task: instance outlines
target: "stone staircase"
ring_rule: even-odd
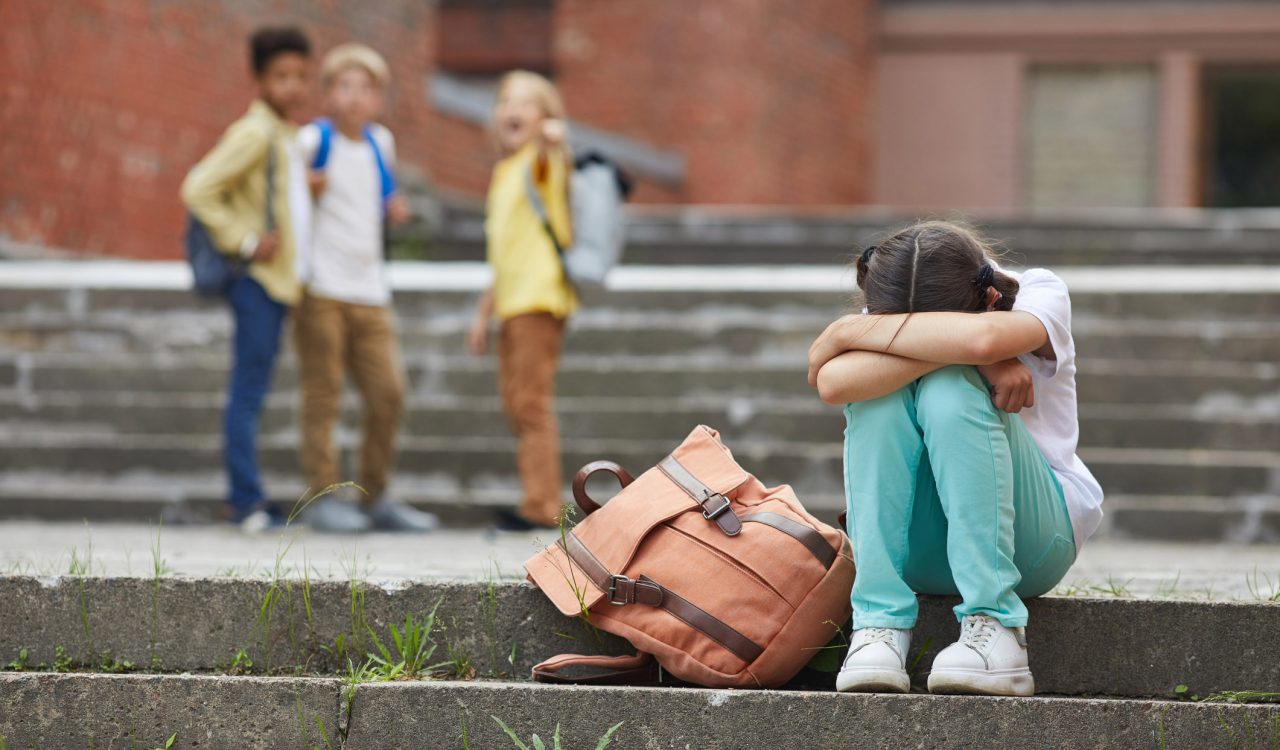
[[[186,518],[213,513],[222,494],[218,419],[228,360],[229,316],[217,305],[195,301],[177,264],[7,263],[0,266],[0,516],[58,518]],[[1073,290],[1082,420],[1082,453],[1108,492],[1105,532],[1152,538],[1280,540],[1280,271],[1274,266],[1227,268],[1068,268],[1062,272]],[[832,518],[841,506],[841,415],[820,402],[804,382],[804,351],[825,324],[848,308],[849,273],[837,267],[815,265],[760,268],[625,266],[613,276],[611,291],[586,306],[569,335],[558,388],[566,470],[606,457],[638,470],[650,466],[700,422],[720,428],[739,459],[767,483],[791,483],[814,511]],[[396,308],[411,385],[395,493],[458,523],[482,521],[494,505],[518,498],[510,440],[495,393],[493,361],[463,354],[462,337],[485,270],[472,263],[395,264]],[[273,496],[291,502],[305,490],[297,472],[296,365],[289,353],[282,360],[263,426],[263,464]],[[349,464],[359,429],[354,398],[345,412],[339,437]]]
[[[0,660],[26,660],[0,673],[0,739],[14,750],[42,747],[156,747],[177,733],[176,747],[472,748],[490,750],[514,747],[490,718],[499,717],[527,740],[535,731],[548,741],[558,723],[570,750],[590,749],[610,726],[624,721],[611,747],[740,750],[747,748],[959,747],[1170,748],[1280,748],[1280,706],[1230,702],[1222,691],[1274,690],[1280,678],[1280,662],[1273,658],[1280,608],[1273,605],[1049,597],[1028,602],[1033,625],[1028,632],[1038,696],[1024,699],[924,695],[842,695],[832,692],[833,673],[807,669],[785,690],[710,690],[690,688],[614,688],[535,685],[527,681],[530,664],[561,652],[622,653],[628,645],[560,615],[541,593],[522,584],[314,581],[277,577],[265,580],[0,576]],[[389,625],[435,611],[436,657],[471,679],[362,682],[333,668],[339,635],[371,632],[390,645]],[[956,625],[946,598],[924,597],[912,652],[915,682],[922,684],[935,654],[955,637]],[[82,661],[139,674],[101,674],[81,666]],[[62,673],[48,671],[60,658]]]

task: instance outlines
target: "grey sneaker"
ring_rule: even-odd
[[[366,511],[373,527],[379,530],[411,532],[429,532],[439,527],[439,518],[434,514],[418,510],[400,501],[382,498]]]
[[[357,533],[369,531],[372,527],[372,521],[353,502],[345,502],[335,497],[327,496],[316,499],[303,511],[302,520],[316,531],[338,533]]]

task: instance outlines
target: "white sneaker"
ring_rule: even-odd
[[[242,531],[249,534],[258,534],[273,530],[280,528],[281,524],[271,515],[265,510],[259,509],[252,512],[239,522],[239,526]]]
[[[854,630],[849,652],[837,677],[836,685],[839,692],[883,692],[906,693],[910,691],[910,679],[905,668],[911,634],[911,630],[869,627]]]
[[[935,658],[927,686],[932,693],[1014,696],[1032,696],[1034,692],[1034,681],[1028,665],[1028,655],[1024,627],[1007,628],[988,615],[969,615],[962,620],[960,640],[945,649]]]

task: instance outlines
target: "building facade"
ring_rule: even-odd
[[[606,150],[638,177],[638,203],[779,206],[797,213],[823,206],[887,206],[913,211],[949,209],[1004,213],[1067,208],[1280,205],[1280,6],[1269,2],[1145,0],[1054,2],[1047,0],[699,0],[376,0],[356,4],[277,0],[184,3],[171,0],[19,0],[0,4],[0,238],[4,243],[138,257],[177,257],[183,216],[176,192],[183,175],[249,101],[252,90],[244,38],[258,24],[298,23],[312,36],[318,51],[355,38],[385,53],[394,73],[386,121],[396,134],[404,177],[468,201],[482,198],[495,155],[484,128],[497,76],[517,66],[546,73],[563,89],[577,146]]]

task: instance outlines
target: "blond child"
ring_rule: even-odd
[[[387,64],[377,52],[362,44],[344,44],[327,53],[320,69],[328,118],[303,126],[297,138],[310,168],[309,182],[314,200],[311,240],[299,268],[305,289],[296,317],[295,332],[301,378],[301,462],[308,484],[315,491],[341,481],[331,432],[339,412],[344,378],[349,372],[362,398],[364,420],[357,491],[320,496],[307,507],[303,518],[319,531],[358,532],[373,528],[400,531],[426,531],[436,526],[436,519],[386,495],[406,386],[384,261],[385,226],[407,221],[409,210],[394,183],[395,142],[389,130],[376,123],[390,78]]]
[[[469,349],[478,356],[486,350],[491,317],[500,320],[498,346],[500,390],[507,418],[518,441],[517,463],[524,496],[516,511],[500,511],[496,528],[506,531],[523,531],[556,526],[562,509],[562,480],[557,422],[553,405],[555,377],[567,319],[579,304],[551,238],[527,196],[526,187],[531,177],[546,209],[550,227],[563,247],[570,245],[570,221],[568,201],[569,158],[565,148],[565,109],[556,88],[541,75],[515,70],[502,78],[492,124],[494,139],[503,157],[492,173],[486,208],[487,257],[494,274],[493,284],[480,300],[468,338]]]

